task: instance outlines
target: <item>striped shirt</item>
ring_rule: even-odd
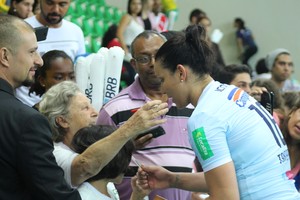
[[[138,160],[145,165],[156,165],[163,166],[172,171],[185,172],[191,172],[193,167],[193,163],[195,156],[188,139],[187,126],[187,121],[193,110],[192,106],[182,109],[178,109],[172,101],[172,99],[168,99],[169,110],[165,117],[167,118],[167,122],[161,125],[166,133],[158,138],[154,138],[151,143],[133,153],[133,156]],[[147,102],[152,100],[146,96],[139,82],[139,78],[137,78],[133,84],[123,90],[114,98],[104,105],[100,112],[97,124],[108,125],[112,125],[118,127],[128,120],[133,114],[135,110],[143,106]],[[190,199],[190,192],[176,189],[167,189],[163,190],[154,190],[149,196],[151,200],[157,194],[167,199],[180,200]],[[123,183],[117,186],[121,199],[128,199],[131,193],[130,189],[130,177],[123,181]],[[130,164],[133,169],[137,169],[136,163],[132,162]],[[134,172],[129,175],[129,176],[134,174]]]

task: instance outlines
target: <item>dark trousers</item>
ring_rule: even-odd
[[[257,46],[251,46],[247,48],[246,49],[243,54],[242,63],[243,64],[244,64],[250,67],[248,64],[248,61],[258,50]]]

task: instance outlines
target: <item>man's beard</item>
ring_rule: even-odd
[[[24,86],[29,87],[34,83],[34,80],[26,79],[26,80],[22,82],[23,87]]]
[[[61,15],[55,14],[48,14],[45,19],[49,24],[58,24],[62,21],[63,17]],[[60,18],[58,20],[54,19],[56,20],[50,18],[49,16],[57,16]]]
[[[64,17],[56,13],[49,13],[47,16],[41,8],[41,13],[43,17],[47,22],[48,23],[53,25],[55,24],[59,24],[62,20],[63,18]],[[59,17],[58,21],[57,19],[53,19],[49,18],[52,16],[57,16]]]

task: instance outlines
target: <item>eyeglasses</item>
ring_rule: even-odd
[[[139,56],[133,59],[137,60],[135,61],[141,64],[146,65],[150,64],[155,57],[155,55],[141,55],[143,56]]]

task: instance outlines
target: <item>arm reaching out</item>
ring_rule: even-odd
[[[195,173],[177,173],[171,172],[162,167],[158,166],[146,166],[142,165],[140,169],[139,167],[138,174],[138,182],[141,187],[145,189],[155,189],[176,188],[191,191],[207,192],[207,188],[205,179],[204,178],[204,174],[203,172]]]
[[[75,157],[72,163],[71,177],[72,183],[75,186],[80,184],[89,178],[97,174],[119,151],[124,144],[129,140],[134,138],[138,135],[148,130],[154,126],[164,123],[166,120],[166,118],[160,118],[168,112],[168,107],[167,103],[163,103],[159,100],[155,100],[147,103],[143,106],[133,115],[120,127],[112,134],[93,144],[89,147],[81,154]]]

